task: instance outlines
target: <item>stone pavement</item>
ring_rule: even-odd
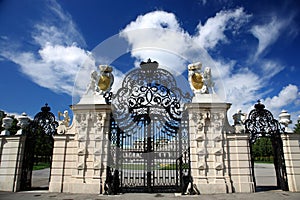
[[[236,200],[240,199],[249,200],[255,199],[260,200],[279,200],[283,199],[296,200],[300,200],[300,193],[285,192],[280,190],[269,190],[274,188],[276,179],[273,165],[267,164],[255,164],[255,169],[257,185],[258,186],[257,190],[261,192],[252,193],[248,193],[220,194],[210,195],[188,196],[181,196],[180,194],[168,193],[156,193],[158,194],[138,193],[122,194],[120,195],[110,196],[95,194],[80,194],[58,193],[50,193],[46,190],[40,190],[47,188],[48,185],[49,169],[39,170],[33,172],[33,186],[39,190],[31,191],[27,191],[14,193],[10,192],[0,192],[0,200],[13,200],[17,199],[34,200],[80,200],[115,200],[149,200],[153,199],[172,200],[182,200],[180,199],[192,200],[196,199],[203,200]],[[263,191],[267,189],[270,191]]]
[[[13,192],[0,192],[0,200],[14,200],[18,199],[31,200],[114,200],[112,199],[121,200],[153,200],[151,199],[159,200],[179,200],[183,199],[188,200],[195,200],[193,199],[202,200],[236,200],[240,199],[247,200],[254,200],[252,199],[261,200],[279,200],[283,199],[294,200],[300,200],[300,193],[285,192],[276,190],[275,191],[261,192],[254,193],[248,194],[249,193],[237,194],[220,194],[210,195],[188,196],[183,196],[172,193],[147,194],[141,193],[134,193],[126,194],[111,196],[100,195],[94,194],[78,194],[56,193],[41,192],[35,191],[11,193]]]

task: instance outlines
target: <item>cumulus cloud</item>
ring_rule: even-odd
[[[271,98],[272,97],[269,97],[264,100],[265,104],[269,106],[271,110],[272,109],[278,109],[282,108],[282,107],[290,104],[296,100],[299,99],[300,96],[298,91],[298,87],[295,85],[289,84],[289,85],[285,87],[280,91],[278,95]]]
[[[272,97],[268,97],[262,100],[262,102],[266,105],[266,109],[270,110],[275,118],[279,118],[278,117],[282,110],[287,110],[291,115],[292,122],[293,124],[297,123],[297,118],[300,113],[300,111],[292,109],[294,106],[294,108],[300,105],[297,105],[297,103],[300,99],[300,94],[298,86],[291,84],[288,85],[282,88],[280,92]],[[294,125],[290,125],[291,128]]]
[[[179,22],[174,14],[163,11],[155,11],[144,15],[138,16],[136,20],[128,24],[119,34],[126,39],[131,47],[131,55],[139,61],[146,60],[150,57],[155,59],[164,67],[168,68],[175,73],[179,73],[180,74],[186,70],[186,64],[193,62],[200,61],[206,65],[215,68],[215,61],[211,59],[206,50],[213,48],[218,44],[226,40],[225,31],[230,30],[237,31],[238,29],[250,16],[244,12],[243,8],[237,8],[237,9],[225,11],[220,11],[215,17],[209,18],[203,26],[200,21],[198,27],[198,31],[195,35],[191,35],[182,28],[181,27]],[[215,76],[220,77],[219,70],[214,70]],[[221,66],[220,71],[222,72],[227,65]]]
[[[136,58],[138,62],[143,60],[147,60],[149,57],[154,58],[163,66],[169,67],[175,72],[181,73],[185,70],[184,59],[179,56],[180,55],[184,57],[188,47],[191,45],[191,38],[180,26],[174,14],[162,11],[156,11],[140,16],[138,16],[136,20],[127,25],[120,33],[120,36],[125,38],[128,42],[132,50],[131,53],[132,57]]]
[[[230,42],[230,38],[226,35],[226,30],[234,34],[239,34],[241,27],[249,21],[252,15],[246,13],[242,7],[236,9],[220,11],[213,17],[207,19],[205,23],[199,23],[197,27],[197,32],[193,35],[189,34],[181,27],[179,22],[174,14],[162,11],[156,11],[139,16],[125,27],[119,34],[127,40],[131,47],[131,56],[135,58],[138,62],[152,58],[158,61],[163,67],[168,68],[175,72],[180,73],[184,72],[187,68],[187,64],[192,62],[201,61],[204,66],[209,66],[213,68],[213,74],[216,84],[217,93],[227,101],[232,103],[232,108],[227,115],[231,116],[235,113],[237,109],[241,109],[245,112],[249,112],[253,107],[253,103],[258,99],[262,99],[267,92],[261,92],[266,89],[268,80],[284,69],[284,66],[273,60],[256,60],[255,65],[258,65],[261,70],[257,71],[252,66],[237,66],[237,61],[229,59],[225,60],[221,58],[211,58],[206,51],[217,49],[219,45]],[[261,26],[253,27],[252,32],[260,30]]]
[[[259,80],[255,74],[249,70],[233,73],[233,68],[236,62],[232,60],[226,62],[214,59],[209,56],[206,50],[215,48],[217,44],[227,41],[224,31],[229,30],[236,31],[252,16],[245,13],[242,7],[233,10],[221,11],[214,16],[208,19],[202,26],[201,21],[197,28],[197,34],[191,35],[181,28],[180,24],[173,13],[161,11],[155,11],[144,15],[138,16],[136,20],[127,25],[119,34],[127,40],[133,50],[130,55],[140,61],[150,58],[154,58],[164,67],[169,67],[173,72],[181,73],[187,70],[187,64],[192,62],[201,61],[204,66],[208,66],[213,68],[213,74],[216,80],[217,91],[231,98],[228,100],[236,100],[232,97],[241,97],[241,91],[245,91],[243,96],[248,97],[252,95],[261,88]],[[235,84],[237,80],[240,84]]]

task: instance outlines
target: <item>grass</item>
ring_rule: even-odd
[[[273,156],[261,156],[259,157],[255,157],[254,160],[255,163],[274,163],[274,159]]]
[[[33,170],[39,170],[47,168],[50,168],[50,163],[39,162],[36,166],[36,163],[33,167]]]
[[[254,161],[254,163],[258,163],[267,164],[274,164],[274,162],[272,161]]]

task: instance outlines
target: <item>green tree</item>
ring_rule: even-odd
[[[10,129],[7,129],[10,131],[10,135],[15,135],[20,128],[17,124],[18,124],[18,121],[14,116],[13,119],[12,125]]]
[[[15,135],[20,128],[17,124],[18,124],[18,120],[13,116],[12,117],[13,119],[11,128],[7,130],[10,132],[10,135]],[[0,132],[5,129],[2,126],[2,119],[6,117],[8,115],[6,114],[2,111],[0,111]]]
[[[267,137],[260,137],[262,138],[258,138],[254,144],[252,144],[252,156],[254,157],[255,161],[270,162],[274,161],[273,160],[273,151],[271,139]]]
[[[3,130],[5,129],[2,127],[2,119],[6,116],[4,112],[5,111],[1,111],[0,109],[0,132]]]
[[[294,129],[294,133],[300,134],[300,119],[298,119],[298,123],[295,125]]]

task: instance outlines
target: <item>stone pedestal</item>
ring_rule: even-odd
[[[87,101],[82,101],[78,104],[72,106],[74,116],[72,125],[67,129],[64,135],[58,135],[54,137],[54,149],[50,183],[49,190],[51,192],[89,193],[102,193],[106,177],[107,155],[109,139],[108,135],[110,127],[110,121],[111,106],[104,104],[94,104],[94,102],[87,104]]]
[[[24,151],[24,148],[26,136],[0,136],[0,190],[2,191],[6,191],[15,192],[20,190],[21,177],[22,169],[22,163]]]
[[[289,191],[296,192],[300,192],[300,134],[290,133],[286,133],[281,136],[283,141],[283,149],[285,161],[287,176],[288,181]]]
[[[228,160],[228,167],[229,173],[232,183],[232,191],[239,193],[248,193],[255,192],[255,187],[253,179],[252,170],[251,159],[249,138],[249,134],[243,134],[237,133],[239,134],[226,134],[226,145]]]
[[[225,127],[228,126],[227,114],[230,104],[222,102],[215,98],[213,95],[208,94],[206,95],[202,95],[203,98],[193,99],[194,102],[186,105],[189,115],[189,124],[190,146],[191,173],[193,180],[201,194],[231,193],[231,182],[228,169],[228,151],[226,148],[225,136],[226,131]]]

